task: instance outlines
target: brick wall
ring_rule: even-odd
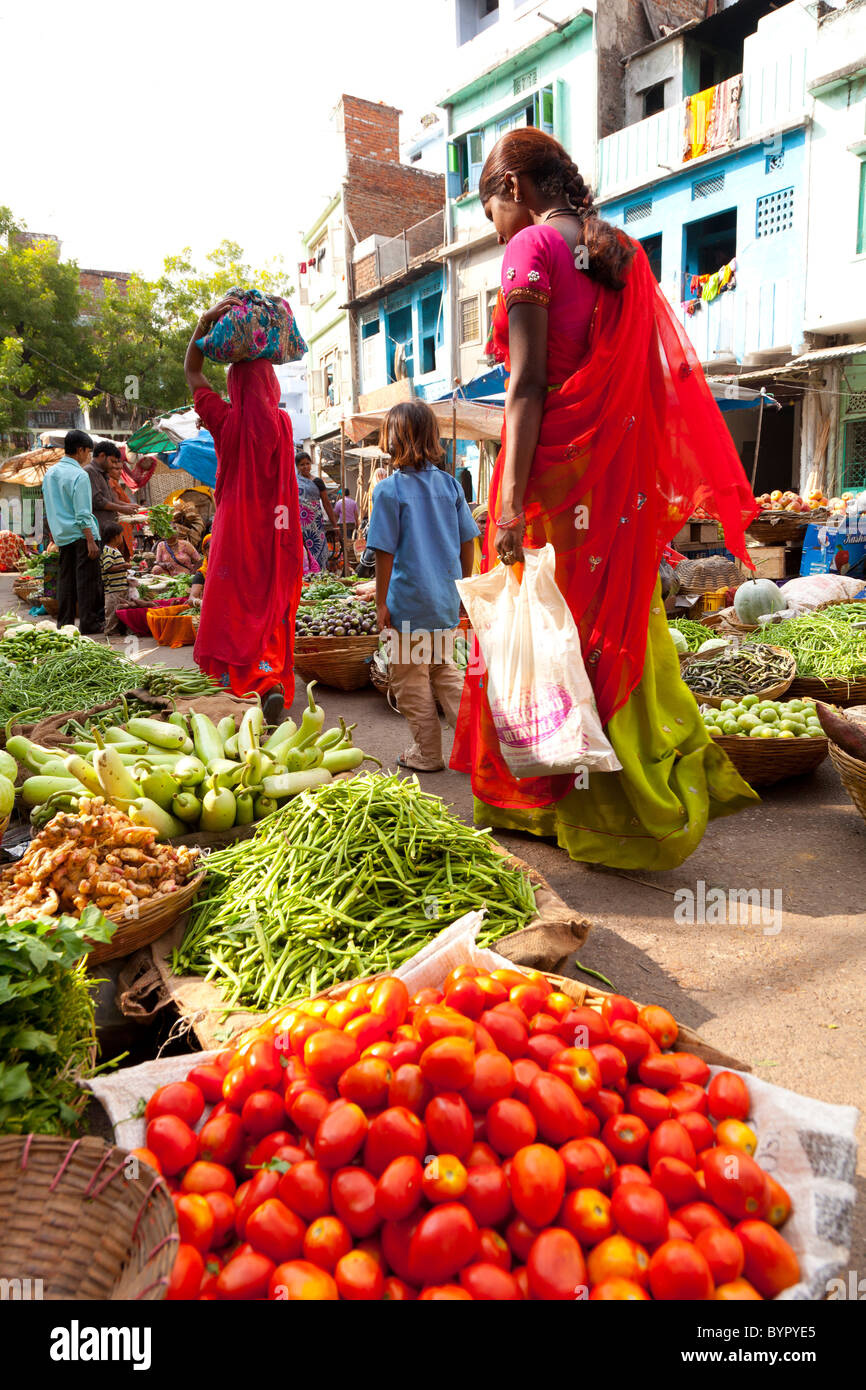
[[[445,202],[444,176],[414,169],[396,162],[384,162],[361,156],[351,156],[349,160],[345,199],[347,212],[359,242],[374,234],[387,237],[396,236],[404,229],[442,209]]]
[[[343,94],[341,101],[345,146],[348,155],[359,154],[387,161],[399,161],[399,111],[394,107]]]
[[[122,293],[126,292],[130,276],[127,272],[102,271],[89,269],[82,269],[79,273],[79,288],[82,294],[99,303],[104,296],[106,282],[110,281],[114,282]]]
[[[354,290],[355,297],[361,295],[374,288],[378,282],[376,268],[376,257],[373,253],[354,264],[353,268]]]

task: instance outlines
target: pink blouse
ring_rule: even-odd
[[[551,386],[562,384],[575,370],[587,352],[593,312],[597,301],[599,286],[583,270],[576,267],[573,253],[563,235],[551,224],[531,225],[518,233],[506,245],[501,274],[501,284],[506,310],[515,302],[530,302],[548,307],[547,367],[548,381]],[[507,359],[507,341],[503,344],[498,335],[494,335],[494,353],[502,359]]]

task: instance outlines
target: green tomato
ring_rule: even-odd
[[[720,708],[722,711],[736,709],[736,702],[729,698],[721,700]]]
[[[803,711],[805,709],[805,705],[803,701],[799,699],[794,699],[786,703],[787,707],[790,711],[797,712]]]
[[[760,722],[753,714],[747,712],[744,714],[740,715],[736,721],[739,728],[744,731],[749,732],[757,728]]]
[[[17,761],[5,750],[0,750],[0,774],[14,784],[18,771]]]
[[[759,697],[756,695],[748,695],[743,697],[741,701],[742,706],[747,709],[751,709],[759,704]]]
[[[790,729],[780,726],[780,728],[777,736],[781,739],[792,739],[796,736]]]
[[[801,726],[794,721],[789,719],[780,720],[779,729],[792,737],[799,732]]]
[[[808,736],[814,738],[824,738],[825,736],[823,729],[819,726],[816,728],[809,727],[807,731]]]
[[[779,715],[777,710],[771,707],[760,710],[760,718],[765,723],[774,723],[779,721]]]
[[[762,738],[778,738],[778,731],[773,725],[763,725],[758,732]]]

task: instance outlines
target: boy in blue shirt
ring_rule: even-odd
[[[376,554],[376,597],[380,630],[391,630],[389,676],[398,706],[412,732],[414,743],[397,759],[399,766],[422,773],[444,769],[441,728],[436,705],[437,699],[450,726],[455,727],[465,678],[453,660],[453,634],[459,620],[460,600],[454,581],[472,573],[475,537],[479,534],[459,482],[436,465],[444,458],[436,417],[424,402],[415,400],[392,407],[383,425],[380,447],[391,456],[396,471],[376,487],[367,541]]]

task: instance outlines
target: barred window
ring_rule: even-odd
[[[461,299],[459,303],[460,338],[461,345],[479,340],[480,336],[480,316],[478,294]]]

